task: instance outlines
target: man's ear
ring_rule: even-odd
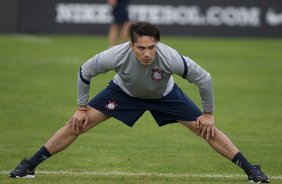
[[[133,49],[134,43],[130,42],[130,46],[132,50]]]

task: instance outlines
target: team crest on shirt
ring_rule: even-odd
[[[152,80],[153,80],[157,82],[161,81],[163,79],[164,75],[164,71],[158,68],[154,68],[153,67],[151,76]]]
[[[114,101],[108,101],[108,105],[107,103],[106,106],[105,106],[107,110],[113,110],[117,107],[117,103]]]

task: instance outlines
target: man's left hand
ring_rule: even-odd
[[[213,138],[215,131],[214,122],[214,118],[212,114],[204,114],[197,118],[196,124],[196,128],[199,130],[199,133],[201,137],[206,139],[207,140],[212,136]]]

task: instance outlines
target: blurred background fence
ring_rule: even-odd
[[[238,0],[234,1],[228,0],[177,0],[173,1],[169,0],[130,0],[129,13],[131,21],[147,21],[158,25],[161,29],[163,34],[168,35],[210,36],[247,37],[282,37],[282,3],[278,0]],[[0,33],[33,33],[38,34],[42,33],[63,34],[61,33],[74,34],[88,34],[105,35],[112,20],[111,11],[110,7],[106,4],[106,0],[0,0]]]

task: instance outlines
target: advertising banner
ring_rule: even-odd
[[[234,1],[218,0],[178,0],[174,1],[166,0],[131,0],[128,9],[131,22],[144,21],[150,22],[158,26],[161,30],[163,34],[169,35],[224,36],[246,36],[257,37],[261,36],[268,37],[282,37],[282,4],[277,0],[238,0]],[[30,0],[19,0],[20,17],[18,29],[19,32],[36,33],[44,33],[97,34],[106,34],[109,26],[112,20],[111,9],[106,3],[106,0],[76,0],[50,0],[46,1]]]

